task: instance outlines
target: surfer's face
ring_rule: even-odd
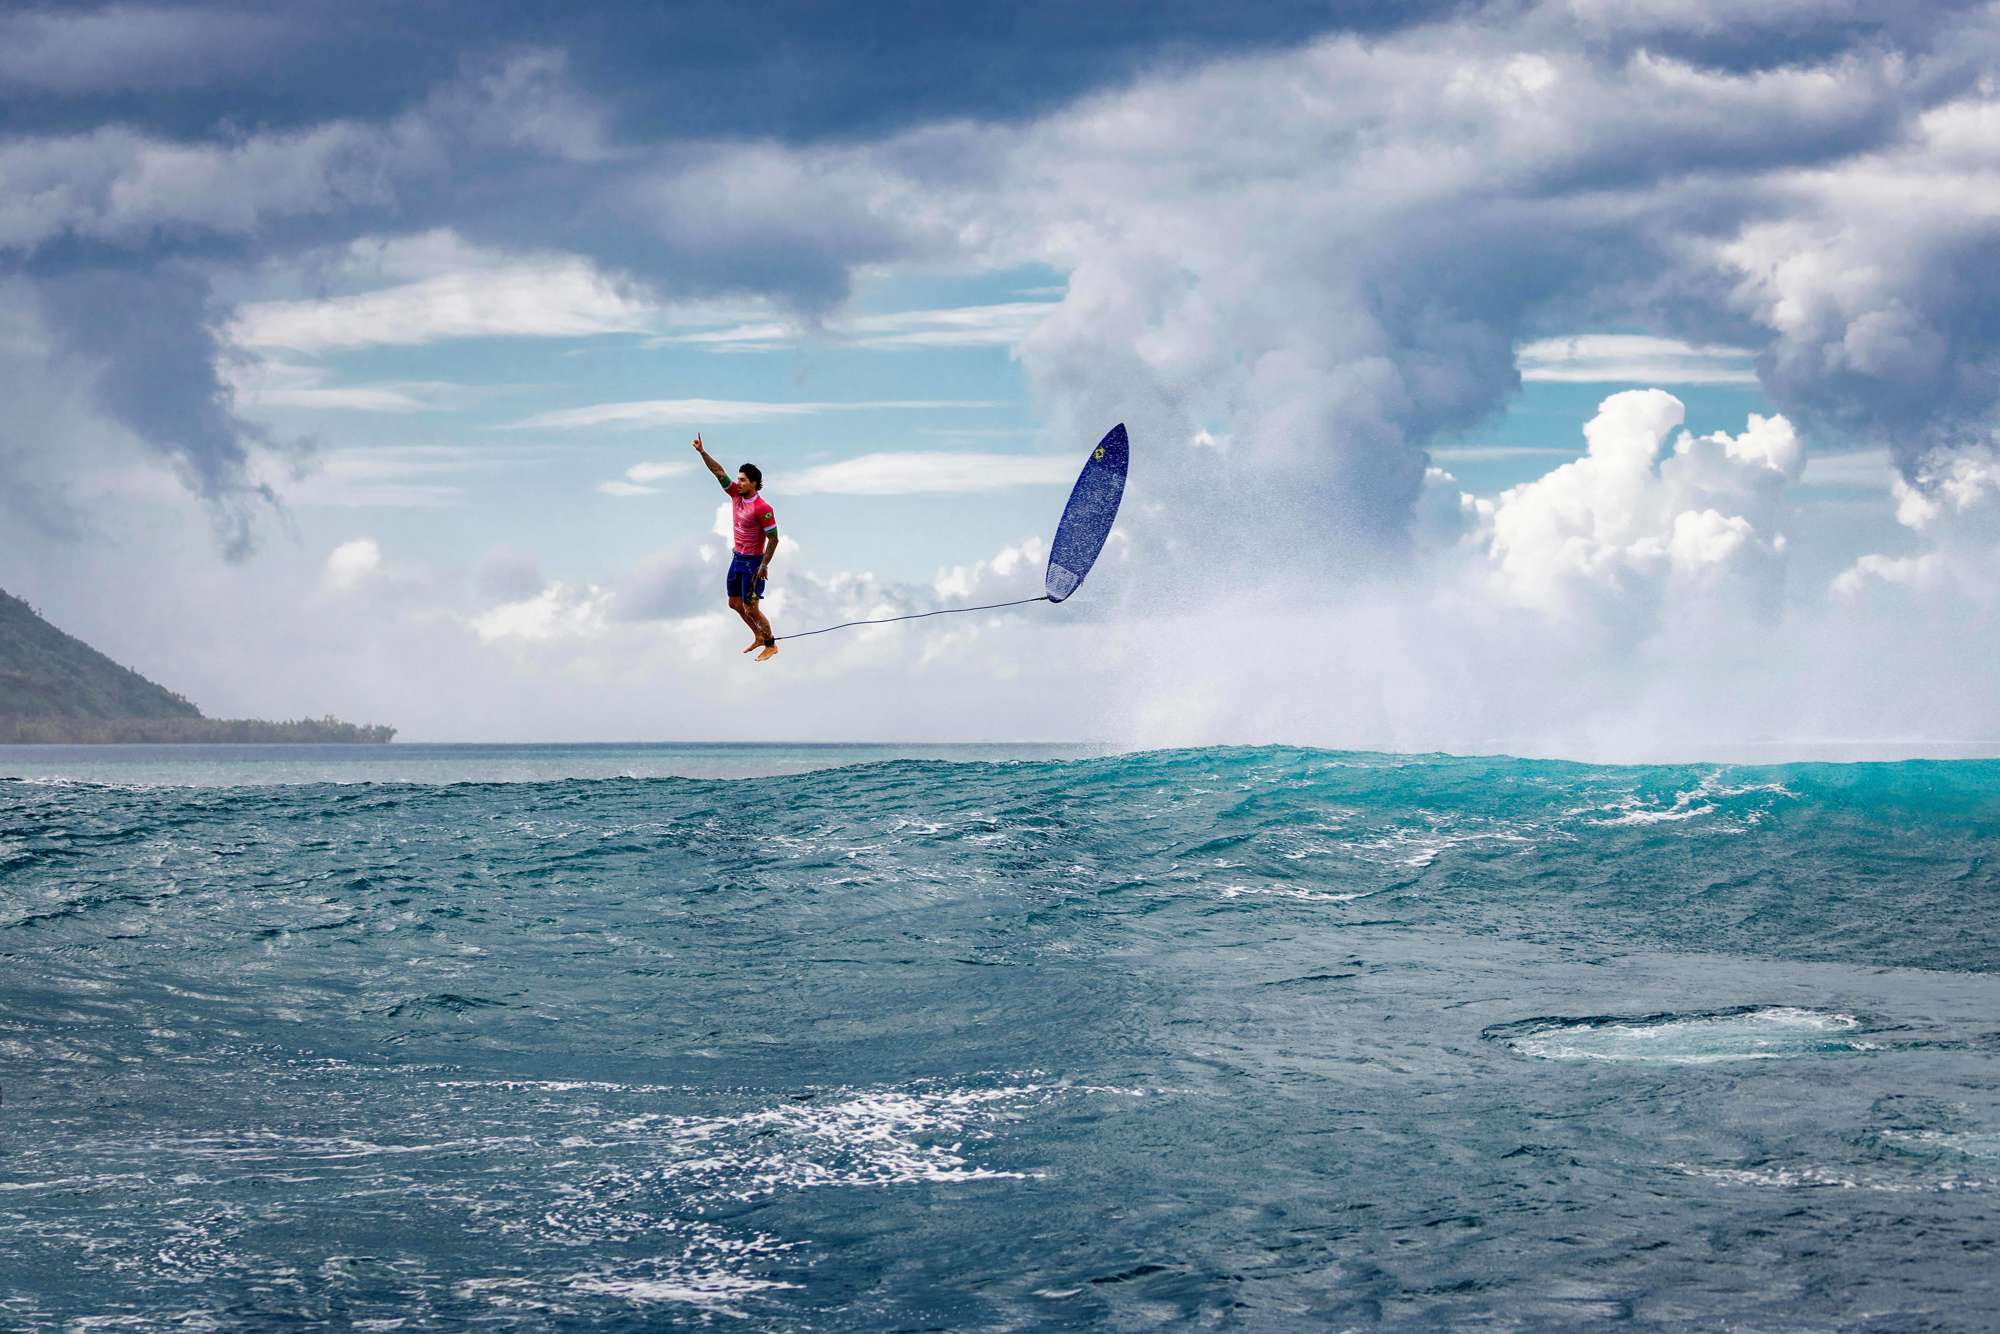
[[[757,483],[753,482],[745,473],[739,472],[736,479],[737,485],[742,494],[752,494],[760,489]]]

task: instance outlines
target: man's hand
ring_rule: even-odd
[[[756,578],[761,581],[768,578],[769,566],[768,560],[760,564]]]
[[[705,448],[700,434],[697,434],[692,443],[696,452],[706,456]]]

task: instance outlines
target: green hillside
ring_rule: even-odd
[[[40,617],[26,602],[0,590],[0,716],[58,719],[130,720],[139,719],[199,719],[202,715],[193,703],[121,665]]]
[[[221,742],[236,743],[383,743],[391,740],[396,729],[385,725],[354,725],[329,717],[283,721],[206,719],[192,702],[123,666],[47,622],[24,601],[0,590],[0,744]]]

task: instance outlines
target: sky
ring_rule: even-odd
[[[2000,741],[2000,452],[2000,5],[1872,0],[1540,0],[1083,6],[1048,4],[114,4],[0,8],[0,582],[63,627],[221,716],[338,716],[397,725],[404,740],[1084,740],[1124,746],[1254,743],[1639,759],[1867,741],[1923,749]],[[1117,534],[1083,592],[1067,603],[804,639],[758,665],[723,597],[720,495],[687,444],[699,430],[727,467],[758,463],[784,539],[766,606],[779,631],[1033,594],[1066,490],[1094,440],[1122,420],[1132,435],[1132,478]]]

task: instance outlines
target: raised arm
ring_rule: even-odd
[[[693,446],[708,469],[726,491],[733,491],[733,483],[726,472],[707,452],[699,433],[693,441]]]

